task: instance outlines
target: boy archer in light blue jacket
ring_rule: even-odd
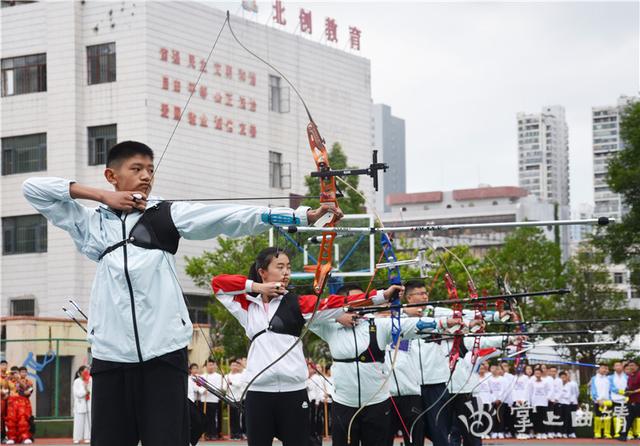
[[[327,212],[341,213],[326,205],[316,210],[260,207],[229,204],[205,204],[162,201],[149,195],[152,185],[154,164],[153,151],[141,142],[125,141],[114,146],[109,152],[104,175],[115,191],[93,188],[62,178],[34,177],[23,182],[23,194],[31,205],[54,225],[68,232],[80,252],[98,264],[91,292],[90,314],[87,328],[93,356],[92,372],[93,380],[91,436],[93,446],[131,445],[184,446],[189,445],[189,407],[187,397],[187,348],[192,336],[192,326],[177,275],[174,255],[177,251],[180,238],[195,240],[212,239],[222,234],[234,237],[257,234],[269,228],[272,221],[304,225],[311,224]],[[77,199],[91,200],[100,203],[96,208],[84,207]]]

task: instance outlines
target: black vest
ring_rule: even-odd
[[[100,255],[99,261],[107,254],[129,243],[142,248],[151,249],[159,249],[174,254],[177,252],[179,241],[181,236],[176,228],[171,216],[171,202],[164,201],[146,209],[144,213],[132,228],[127,239],[121,241],[109,247]]]
[[[252,342],[259,336],[268,331],[280,334],[285,334],[299,337],[306,322],[302,314],[299,303],[298,296],[292,293],[286,293],[283,297],[276,311],[269,322],[269,326],[255,334],[251,340]]]
[[[366,363],[370,363],[374,362],[383,363],[385,362],[385,353],[379,347],[377,339],[377,329],[374,319],[369,319],[369,346],[362,352],[357,355],[357,357],[344,359],[339,359],[333,358],[333,362],[338,362],[347,363],[351,362]]]

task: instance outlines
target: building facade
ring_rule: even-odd
[[[523,188],[512,186],[495,187],[481,186],[479,188],[399,194],[392,194],[387,197],[391,211],[382,215],[385,227],[433,224],[466,224],[553,220],[555,206],[536,197]],[[444,233],[434,233],[437,243],[445,246],[468,245],[474,254],[483,255],[487,250],[503,245],[506,236],[514,229],[470,229]],[[549,240],[554,240],[554,230],[544,226],[544,233]],[[409,233],[408,236],[420,237],[419,233]]]
[[[620,125],[621,115],[625,107],[635,100],[631,97],[621,96],[616,105],[592,107],[592,137],[594,180],[594,215],[598,217],[605,216],[620,219],[628,210],[620,195],[611,191],[606,180],[609,160],[619,151],[623,149],[623,142],[620,137]]]
[[[521,113],[517,114],[518,129],[519,185],[541,199],[553,203],[557,203],[563,206],[568,206],[570,201],[569,192],[569,157],[568,128],[565,118],[565,112],[563,106],[548,106],[543,108],[542,112],[533,114]]]
[[[226,28],[208,60],[216,34],[225,21],[225,12],[202,2],[67,2],[4,3],[0,13],[2,33],[2,93],[1,102],[2,174],[0,182],[2,237],[0,314],[12,317],[65,318],[62,309],[72,297],[87,311],[95,265],[78,253],[68,235],[44,221],[22,197],[21,183],[30,176],[55,176],[68,178],[90,186],[108,188],[103,176],[107,149],[117,141],[140,140],[155,150],[157,162],[164,148],[169,146],[155,177],[154,194],[167,199],[220,198],[304,195],[304,177],[315,168],[306,133],[307,116],[304,108],[282,76],[240,48]],[[232,15],[232,28],[242,42],[281,70],[301,92],[329,148],[335,142],[341,142],[350,165],[368,165],[372,157],[370,60]],[[196,256],[215,247],[215,241],[198,242],[183,240],[176,258],[184,291],[189,297],[193,322],[207,322],[206,306],[211,292],[196,287],[184,273],[185,256]],[[264,206],[290,205],[289,199],[252,202]],[[14,364],[30,347],[5,353]],[[362,181],[361,188],[372,199],[374,194],[368,181]],[[203,67],[205,71],[196,86],[196,80]],[[22,331],[10,331],[16,337]]]
[[[384,211],[388,212],[390,208],[386,201],[386,197],[391,194],[406,193],[406,155],[405,132],[405,121],[391,114],[391,107],[385,104],[374,104],[372,112],[373,117],[374,147],[379,150],[380,159],[389,165],[389,172],[381,178],[379,190],[376,196],[377,207],[384,207]]]

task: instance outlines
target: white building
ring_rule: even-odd
[[[624,147],[619,133],[621,114],[624,109],[634,98],[621,95],[616,105],[592,107],[592,130],[594,181],[594,200],[595,204],[594,215],[598,217],[605,216],[619,219],[628,211],[628,207],[623,203],[621,195],[611,191],[606,180],[609,160]]]
[[[3,254],[0,258],[2,286],[0,304],[1,316],[33,316],[41,318],[64,318],[61,308],[72,296],[86,309],[95,266],[77,252],[68,235],[44,221],[22,197],[21,183],[30,176],[61,176],[95,187],[109,187],[102,176],[107,148],[116,141],[133,139],[145,142],[160,155],[170,137],[192,88],[195,92],[156,175],[154,193],[165,198],[228,198],[248,196],[286,196],[305,193],[304,177],[315,168],[305,131],[308,120],[301,103],[280,76],[240,47],[225,28],[208,64],[206,60],[226,12],[201,2],[66,2],[6,3],[0,11],[1,26],[2,92],[1,104],[2,174],[0,185]],[[369,165],[372,154],[370,60],[232,15],[232,28],[243,43],[278,67],[299,88],[328,146],[340,141],[351,165]],[[209,290],[197,288],[182,272],[180,279],[191,301],[193,322],[204,322]],[[215,246],[215,241],[197,242],[183,240],[176,258],[180,272],[185,268],[184,256],[196,256]],[[289,199],[253,203],[263,205],[289,205]],[[372,199],[371,183],[363,179],[361,186]],[[194,85],[203,63],[206,69],[198,86]]]
[[[548,106],[543,108],[542,112],[537,114],[517,113],[518,125],[519,181],[519,186],[526,189],[543,200],[565,206],[569,205],[569,163],[568,130],[565,118],[565,112],[563,106]]]
[[[539,199],[523,188],[512,186],[495,187],[482,186],[477,188],[446,191],[436,191],[416,193],[392,194],[387,197],[387,204],[391,207],[391,211],[381,216],[386,227],[434,224],[462,224],[554,220],[554,205]],[[501,246],[505,238],[513,229],[470,229],[445,233],[435,233],[439,244],[446,246],[453,246],[459,244],[469,245],[473,252],[482,256],[488,249]],[[554,230],[543,226],[544,233],[549,240],[554,240]],[[407,233],[408,237],[421,235],[418,233]]]

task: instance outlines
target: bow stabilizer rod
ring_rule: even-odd
[[[474,298],[450,299],[426,302],[402,304],[397,306],[395,305],[376,305],[358,306],[357,302],[354,302],[350,305],[343,308],[347,312],[354,312],[360,314],[367,314],[399,308],[423,307],[437,305],[460,304],[472,303],[510,298],[538,297],[552,295],[561,295],[570,293],[570,289],[563,288],[533,292],[527,292],[504,295],[485,296],[481,296]],[[371,301],[368,299],[361,301],[366,304]]]

